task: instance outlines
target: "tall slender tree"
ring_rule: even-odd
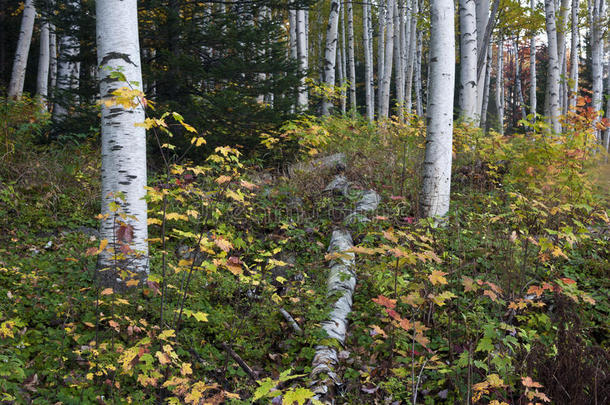
[[[20,98],[23,92],[28,56],[30,48],[36,12],[34,5],[34,0],[26,0],[21,21],[21,25],[17,47],[14,59],[11,78],[8,89],[8,96],[12,98]]]
[[[573,110],[576,106],[578,94],[579,70],[579,56],[580,52],[579,29],[579,19],[578,14],[579,4],[579,0],[572,0],[571,23],[572,28],[571,31],[571,43],[570,86],[569,108]]]
[[[301,76],[299,89],[298,91],[297,104],[300,111],[306,110],[308,106],[308,94],[306,82],[306,76],[308,69],[308,56],[307,37],[308,33],[306,29],[306,13],[309,11],[301,9],[297,11],[296,16],[296,39],[298,59],[299,68]]]
[[[477,37],[476,10],[476,4],[474,0],[460,0],[459,12],[460,24],[460,74],[459,91],[460,113],[461,118],[469,122],[474,122],[478,114],[477,107]]]
[[[79,29],[75,19],[80,11],[80,4],[79,0],[68,0],[67,5],[66,18],[68,22],[59,39],[59,47],[58,66],[55,93],[55,102],[53,110],[53,119],[56,121],[62,121],[68,113],[68,108],[73,100],[72,93],[79,88],[80,66],[78,59],[80,52],[80,42],[76,35]]]
[[[120,246],[128,246],[131,250],[120,263],[120,268],[142,278],[148,273],[147,206],[145,199],[147,178],[146,165],[146,134],[143,126],[136,126],[144,121],[144,112],[142,103],[138,101],[132,109],[119,104],[110,106],[103,102],[102,107],[101,132],[102,136],[102,212],[105,216],[101,225],[101,237],[109,242],[109,247],[113,250],[105,250],[100,256],[98,264],[100,270],[114,268],[117,263],[116,256],[111,252],[127,251]],[[137,0],[97,0],[96,7],[97,56],[99,66],[100,94],[103,100],[109,99],[114,91],[127,86],[138,91],[142,83],[138,29]],[[122,286],[127,276],[109,271],[100,271],[105,284]],[[119,222],[115,218],[113,203],[117,204],[127,216]],[[121,73],[116,75],[112,71]]]
[[[449,210],[452,156],[453,113],[455,62],[454,5],[453,0],[431,0],[430,5],[431,12],[430,65],[427,117],[428,121],[425,154],[422,176],[422,186],[420,200],[422,214],[427,217],[444,217]]]
[[[40,44],[37,79],[37,88],[36,93],[41,98],[41,102],[44,109],[47,109],[48,86],[50,59],[50,52],[49,23],[45,20],[41,26],[40,35]]]
[[[393,65],[393,55],[395,35],[394,26],[394,13],[396,0],[388,0],[387,4],[386,17],[387,22],[386,29],[386,35],[384,55],[384,67],[381,85],[381,89],[380,110],[379,119],[389,118],[390,102],[390,90]]]
[[[377,83],[377,114],[380,118],[382,107],[382,97],[383,87],[382,83],[385,66],[384,67],[385,59],[385,49],[387,18],[386,16],[387,12],[387,0],[380,0],[378,3],[378,49],[377,62],[378,66]]]
[[[326,30],[326,37],[324,57],[324,83],[328,86],[334,86],[335,82],[335,73],[336,55],[338,31],[340,4],[339,0],[331,0],[327,29]],[[332,101],[327,97],[325,97],[322,103],[322,115],[329,115],[332,107]]]
[[[350,110],[355,114],[357,106],[356,93],[356,77],[355,62],[354,39],[354,17],[352,0],[347,0],[347,50],[348,72],[349,90]]]
[[[560,84],[560,66],[558,56],[558,50],[555,5],[554,0],[545,0],[545,7],[546,27],[548,47],[548,65],[546,99],[545,103],[546,107],[545,115],[549,117],[551,129],[555,133],[561,133],[560,117],[561,113],[560,108],[559,90]]]
[[[496,93],[495,91],[498,120],[498,127],[500,134],[504,134],[504,76],[503,78],[504,70],[504,43],[501,37],[498,42],[497,51],[497,59],[496,82]]]
[[[369,121],[373,121],[374,117],[374,85],[373,78],[374,74],[373,69],[372,40],[372,34],[371,19],[370,4],[367,2],[363,2],[363,41],[365,65],[365,75],[364,79],[366,103],[366,116]]]
[[[530,109],[530,113],[532,116],[532,120],[535,120],[535,117],[537,109],[537,96],[536,92],[537,88],[536,65],[536,33],[532,32],[530,39],[530,94],[529,99]],[[536,3],[536,0],[530,0],[530,15],[534,15]]]
[[[595,111],[600,112],[602,109],[603,83],[603,62],[604,40],[604,35],[606,28],[604,24],[604,0],[592,0],[593,4],[592,14],[591,35],[591,51],[592,91],[592,106]],[[598,127],[599,117],[599,113],[593,123],[597,138],[601,143],[601,131]]]

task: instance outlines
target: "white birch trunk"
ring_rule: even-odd
[[[603,82],[603,72],[604,30],[603,24],[604,14],[604,0],[593,0],[593,17],[591,29],[592,78],[592,107],[595,111],[600,112],[602,108]],[[600,118],[599,113],[593,123],[594,129],[597,138],[601,143],[601,131],[597,128]]]
[[[403,49],[404,45],[404,20],[398,8],[398,1],[396,1],[394,5],[394,62],[396,66],[395,73],[396,108],[399,122],[404,122],[404,99],[405,79],[404,75],[405,73],[403,65],[404,57],[404,53]],[[400,10],[404,10],[402,6]]]
[[[336,54],[339,18],[340,4],[339,0],[331,0],[329,18],[326,33],[326,38],[324,58],[324,81],[325,85],[330,87],[334,86],[335,80],[335,74]],[[329,115],[332,107],[332,102],[326,97],[325,97],[322,104],[322,115]]]
[[[409,34],[407,38],[409,42],[409,51],[406,56],[407,64],[405,100],[405,107],[407,112],[411,114],[412,106],[413,80],[414,70],[422,68],[415,67],[419,64],[419,60],[418,46],[419,46],[417,25],[418,7],[418,0],[412,0],[413,8],[410,12],[409,27]]]
[[[47,107],[48,88],[49,70],[50,59],[49,28],[49,23],[45,21],[41,26],[40,37],[40,46],[37,77],[37,89],[36,93],[40,97],[42,106],[46,111]]]
[[[579,0],[572,0],[571,25],[572,23],[571,40],[570,87],[569,109],[574,110],[576,106],[578,95],[579,67],[579,56],[580,52],[579,45],[579,18],[578,16]]]
[[[566,34],[568,27],[568,16],[570,0],[561,0],[559,12],[557,35],[558,45],[558,55],[560,66],[560,109],[562,116],[567,111],[568,95],[567,70],[567,60]]]
[[[381,117],[382,101],[382,92],[383,86],[382,84],[384,71],[385,53],[385,34],[387,22],[386,13],[387,15],[387,8],[383,0],[380,0],[378,4],[378,62],[377,85],[377,104],[378,110],[377,112],[378,118]]]
[[[454,90],[455,62],[454,5],[453,0],[431,0],[430,4],[431,12],[430,66],[427,116],[428,122],[425,155],[423,166],[421,197],[420,197],[422,213],[425,217],[444,217],[449,210],[452,155],[453,110]]]
[[[546,97],[548,101],[548,111],[545,113],[550,121],[551,130],[557,134],[561,133],[560,116],[559,92],[560,82],[560,68],[558,56],[557,34],[555,8],[554,0],[545,0],[546,29],[548,44],[548,57],[547,88]]]
[[[374,110],[373,63],[371,48],[372,36],[370,6],[369,2],[363,2],[363,40],[365,64],[365,83],[366,109],[366,115],[368,120],[372,122],[374,119]]]
[[[34,5],[34,0],[26,0],[23,12],[19,36],[13,64],[11,78],[9,83],[8,92],[9,98],[21,98],[23,91],[28,57],[31,41],[36,13]]]
[[[50,78],[49,83],[50,81],[50,89],[52,93],[56,87],[57,71],[57,39],[55,31],[55,26],[51,23],[49,27],[50,31],[50,38],[49,45],[50,61],[49,74]]]
[[[530,38],[530,104],[530,113],[532,116],[532,122],[536,121],[537,101],[537,96],[536,92],[537,88],[536,65],[536,48],[535,33]],[[535,10],[536,0],[530,0],[530,5],[531,9],[530,13],[533,14]]]
[[[123,260],[120,267],[143,279],[148,272],[148,258],[147,205],[145,200],[147,179],[146,164],[146,133],[144,127],[135,125],[144,122],[144,111],[141,104],[133,108],[126,108],[120,105],[108,106],[102,103],[101,133],[102,137],[102,213],[109,215],[101,223],[101,238],[109,241],[109,247],[119,250],[117,231],[119,227],[114,221],[114,213],[110,211],[110,205],[114,200],[119,203],[121,211],[130,216],[123,220],[133,229],[133,237],[123,240],[136,253],[128,255],[128,260]],[[97,0],[96,5],[97,57],[99,68],[101,100],[108,99],[114,90],[127,86],[140,90],[142,81],[138,32],[137,0]],[[98,268],[112,268],[115,264],[112,255],[106,250],[99,257]],[[123,285],[116,274],[107,271],[101,273],[104,282],[111,285]],[[111,78],[109,69],[120,70],[130,84]],[[123,202],[109,194],[121,192],[124,196]]]
[[[498,114],[498,120],[499,130],[500,134],[504,135],[504,79],[503,75],[504,65],[504,45],[503,40],[500,40],[498,44],[497,55],[497,62],[496,85],[496,103]]]
[[[516,39],[514,43],[515,63],[515,81],[516,85],[517,97],[519,104],[519,108],[521,115],[521,120],[526,120],[527,115],[522,88],[520,61],[518,43]]]
[[[297,13],[296,36],[297,50],[300,74],[303,75],[300,80],[300,85],[298,90],[297,105],[299,111],[305,111],[308,107],[308,94],[306,82],[306,76],[308,69],[308,60],[307,37],[306,26],[305,22],[307,10],[298,10]]]
[[[460,117],[467,122],[472,123],[478,118],[477,101],[478,94],[477,77],[477,35],[476,12],[476,5],[474,0],[460,0],[459,19],[460,17],[460,82],[459,90],[460,112]]]
[[[610,120],[610,60],[608,66],[608,70],[606,84],[606,106],[605,117]],[[605,129],[604,147],[606,152],[610,154],[610,126]],[[608,155],[606,155],[606,164],[608,161]]]
[[[483,101],[481,117],[481,127],[484,132],[486,132],[487,124],[487,120],[489,101],[490,86],[492,65],[492,48],[491,43],[488,45],[487,58],[486,74],[485,78],[483,92]]]
[[[80,64],[76,59],[80,52],[80,46],[78,38],[73,33],[77,31],[78,27],[73,25],[59,39],[59,50],[58,67],[56,89],[56,98],[53,110],[53,120],[60,121],[68,115],[68,110],[71,101],[68,95],[79,88]],[[68,6],[73,10],[79,10],[79,0],[70,0]]]
[[[353,5],[352,0],[347,0],[347,48],[348,70],[349,91],[350,109],[354,115],[357,107],[356,92],[355,54],[354,47],[354,26]]]
[[[338,83],[341,88],[341,110],[343,115],[345,115],[347,111],[347,91],[346,87],[347,75],[346,42],[345,29],[345,8],[343,7],[341,8],[340,17],[341,39],[339,46],[339,51],[338,56],[340,64],[336,67],[341,71],[338,72],[339,78]]]
[[[423,118],[424,112],[423,102],[422,81],[422,77],[423,39],[423,32],[420,30],[418,30],[417,35],[417,51],[415,67],[415,84],[416,108],[416,113],[419,118]]]
[[[390,96],[390,88],[392,72],[394,40],[395,33],[394,30],[394,18],[395,0],[388,0],[387,5],[387,19],[386,32],[387,36],[385,44],[384,58],[385,56],[383,75],[381,84],[382,90],[381,89],[380,112],[379,120],[389,118]]]
[[[489,21],[490,13],[490,0],[476,0],[476,32],[477,40],[476,49],[480,52],[477,52],[477,59],[481,61],[481,66],[478,66],[478,60],[477,63],[477,88],[482,89],[484,85],[485,75],[487,46],[485,42],[485,32]],[[478,91],[477,92],[477,106],[476,115],[480,118],[482,110],[483,93]]]

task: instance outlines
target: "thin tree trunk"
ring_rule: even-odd
[[[324,79],[326,86],[330,87],[334,86],[335,80],[335,71],[338,28],[340,5],[339,0],[331,0],[329,18],[326,32],[326,37],[324,63]],[[322,104],[322,115],[329,115],[332,107],[332,102],[326,97],[325,97]]]
[[[514,43],[515,63],[515,81],[520,113],[521,113],[521,119],[526,121],[527,116],[526,107],[523,94],[522,85],[520,63],[518,40],[516,39]]]
[[[409,35],[408,39],[409,41],[409,52],[407,56],[407,67],[406,90],[405,94],[406,98],[406,111],[411,114],[412,106],[413,80],[414,70],[417,69],[416,65],[420,64],[421,59],[419,55],[418,47],[420,46],[419,39],[420,32],[419,34],[417,27],[417,17],[419,12],[418,7],[418,0],[413,0],[413,9],[411,12]],[[415,87],[421,87],[421,83],[417,84]]]
[[[610,61],[608,64],[608,70],[606,84],[606,106],[605,117],[610,120]],[[605,131],[604,147],[607,153],[610,153],[610,126],[608,126]],[[608,155],[606,155],[606,164],[608,161]]]
[[[568,84],[566,80],[567,76],[566,43],[566,34],[568,27],[568,16],[570,0],[561,0],[559,14],[557,31],[558,51],[558,55],[560,67],[560,110],[562,115],[566,113],[567,107]]]
[[[346,47],[345,22],[346,18],[345,7],[342,6],[340,16],[341,38],[338,57],[341,64],[337,66],[340,70],[339,84],[341,87],[341,110],[343,115],[345,115],[347,111],[347,91],[346,87],[347,75],[347,66]]]
[[[347,31],[348,41],[347,47],[348,65],[349,95],[350,103],[350,109],[354,115],[357,107],[356,92],[356,82],[354,46],[354,21],[352,0],[347,0],[347,25],[348,33]]]
[[[37,78],[37,93],[41,99],[41,103],[44,109],[47,109],[48,86],[50,57],[49,34],[49,23],[45,21],[41,26],[40,37],[40,47]]]
[[[55,27],[52,23],[49,27],[50,31],[50,39],[49,43],[50,63],[49,71],[50,81],[50,90],[52,94],[56,86],[57,74],[57,40]]]
[[[430,4],[431,12],[430,67],[427,117],[428,121],[426,142],[425,157],[422,172],[422,186],[420,198],[422,213],[425,217],[444,217],[449,210],[450,194],[452,155],[453,112],[455,65],[454,6],[453,0],[431,0]]]
[[[489,101],[490,85],[492,65],[492,48],[491,43],[488,47],[487,56],[486,77],[485,79],[483,93],[483,101],[481,119],[481,127],[484,132],[486,132],[487,124],[487,120]]]
[[[603,72],[604,28],[603,24],[604,14],[604,0],[593,0],[593,17],[591,29],[591,35],[592,39],[591,43],[592,61],[592,107],[596,112],[600,112],[602,108],[603,82]],[[597,128],[600,118],[598,114],[593,123],[594,129],[597,138],[601,143],[601,131]]]
[[[477,92],[478,88],[477,83],[477,35],[476,12],[476,5],[474,0],[460,0],[459,16],[460,20],[460,82],[459,89],[460,117],[464,120],[471,123],[474,122],[478,115],[477,106]],[[481,112],[481,120],[483,119]]]
[[[484,85],[486,60],[486,51],[487,47],[486,42],[485,32],[490,20],[490,0],[476,0],[476,35],[477,39],[476,44],[477,54],[477,88],[482,89]],[[483,93],[477,91],[476,95],[477,99],[476,110],[475,115],[480,118],[482,110]]]
[[[120,267],[134,274],[132,277],[145,278],[148,273],[148,258],[147,205],[145,200],[147,179],[146,166],[146,135],[144,127],[135,125],[144,121],[144,111],[141,103],[131,109],[120,105],[109,106],[102,102],[101,132],[102,136],[102,213],[108,217],[102,221],[101,237],[109,242],[109,247],[118,252],[120,248],[119,242],[126,244],[135,252],[122,262]],[[139,90],[142,82],[138,33],[137,0],[112,1],[108,0],[96,0],[96,20],[98,63],[100,67],[100,94],[103,100],[108,98],[115,89],[128,86]],[[120,227],[116,223],[111,205],[115,200],[119,205],[123,213],[127,214],[126,218],[121,219],[130,229],[118,234]],[[100,254],[98,265],[99,269],[115,267],[113,256],[107,249]],[[123,286],[122,280],[118,280],[118,275],[109,271],[101,272],[105,284]],[[120,69],[130,84],[110,78],[110,70]],[[121,200],[115,193],[122,193],[125,199]],[[121,237],[127,233],[132,237]]]
[[[385,66],[384,67],[385,57],[385,36],[387,21],[386,15],[387,13],[387,8],[384,0],[380,0],[378,4],[378,58],[377,89],[378,109],[377,113],[379,118],[381,117],[382,105],[382,98],[383,86],[382,84]]]
[[[53,110],[53,119],[56,121],[61,121],[67,116],[69,107],[75,100],[74,92],[79,88],[80,62],[76,61],[80,52],[80,46],[79,41],[75,34],[78,30],[78,26],[72,25],[63,34],[59,39],[59,53],[57,79],[55,97],[55,104]],[[68,4],[71,12],[76,13],[80,10],[79,0],[70,0]]]
[[[572,0],[571,24],[572,23],[571,40],[570,86],[569,109],[574,110],[577,104],[578,92],[579,70],[579,56],[580,52],[579,45],[579,20],[578,16],[579,0]]]
[[[557,134],[561,133],[559,96],[560,72],[560,68],[558,56],[557,34],[555,8],[554,0],[545,0],[546,28],[548,44],[548,55],[547,90],[548,110],[545,115],[550,119],[551,130]]]
[[[307,110],[308,106],[308,95],[306,81],[306,76],[308,69],[307,35],[305,22],[307,10],[298,10],[296,18],[297,22],[296,36],[298,60],[299,64],[299,72],[302,76],[300,80],[300,84],[298,92],[297,102],[298,110],[303,111]]]
[[[34,5],[34,0],[26,0],[22,18],[20,32],[13,64],[12,73],[8,89],[8,96],[11,98],[20,98],[23,92],[28,56],[31,42],[36,12]]]
[[[369,2],[363,2],[363,41],[365,64],[365,78],[364,78],[366,102],[366,115],[368,120],[372,122],[374,118],[373,73],[373,64],[371,48],[372,36],[370,6]]]
[[[384,54],[385,58],[382,82],[381,110],[379,119],[386,119],[389,117],[390,101],[390,88],[393,64],[393,52],[395,35],[394,26],[394,22],[395,0],[388,0],[387,7],[387,24],[386,28],[387,38],[385,42],[385,49]]]
[[[537,96],[536,92],[537,88],[536,65],[536,52],[535,33],[530,38],[530,113],[532,116],[532,122],[535,122],[536,118],[537,104]],[[530,0],[531,13],[533,14],[535,10],[536,0]]]
[[[423,32],[420,30],[418,30],[417,35],[417,51],[415,69],[415,85],[416,107],[416,113],[419,118],[423,118],[424,111],[423,104],[422,79],[422,68],[423,48]]]
[[[404,57],[403,58],[404,50],[403,52],[404,40],[404,20],[398,7],[398,3],[397,0],[394,4],[394,62],[396,66],[395,73],[396,108],[399,122],[404,122],[404,98],[405,80],[404,75],[405,73],[403,65]],[[401,6],[400,10],[404,10]]]
[[[497,55],[497,62],[496,85],[496,103],[498,114],[498,120],[499,130],[500,134],[504,135],[504,79],[503,75],[504,71],[504,44],[501,38],[498,44]]]

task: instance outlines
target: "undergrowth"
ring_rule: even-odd
[[[3,133],[7,148],[0,169],[1,250],[0,269],[0,400],[9,403],[248,403],[276,401],[303,403],[311,394],[306,383],[316,344],[327,340],[319,326],[328,313],[325,254],[330,234],[355,202],[346,197],[337,201],[321,191],[340,168],[333,166],[286,176],[286,170],[260,170],[260,162],[244,161],[238,148],[220,147],[200,166],[181,161],[151,176],[149,187],[151,270],[148,280],[123,293],[95,285],[95,255],[107,247],[91,229],[98,209],[99,157],[92,145],[35,147],[34,138],[46,127],[33,106],[15,105]],[[602,156],[593,152],[586,124],[574,120],[562,137],[550,137],[541,123],[525,134],[504,137],[463,126],[456,127],[451,209],[446,227],[437,228],[419,216],[417,188],[426,132],[423,123],[412,117],[407,124],[390,122],[380,127],[351,118],[305,118],[261,139],[271,162],[294,153],[303,159],[340,152],[346,155],[345,175],[358,187],[377,190],[383,198],[379,211],[354,233],[358,280],[346,347],[341,348],[343,384],[336,398],[336,403],[449,403],[470,401],[474,403],[605,403],[610,396],[609,358],[608,225],[607,204],[586,175]],[[292,315],[304,332],[300,336],[280,314],[280,307]],[[30,114],[34,121],[15,119]]]

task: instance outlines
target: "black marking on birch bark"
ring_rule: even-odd
[[[106,65],[109,61],[117,59],[121,59],[125,61],[125,62],[134,66],[137,67],[137,65],[132,61],[131,60],[128,54],[117,52],[109,52],[103,57],[101,63],[100,61],[100,66],[102,66]]]
[[[120,182],[119,183],[119,184],[124,185],[129,185],[132,183],[128,181],[122,181]]]
[[[127,178],[131,179],[135,179],[138,177],[135,175],[127,175]]]
[[[123,146],[117,145],[113,145],[115,146],[111,147],[111,151],[115,151],[123,149]]]

